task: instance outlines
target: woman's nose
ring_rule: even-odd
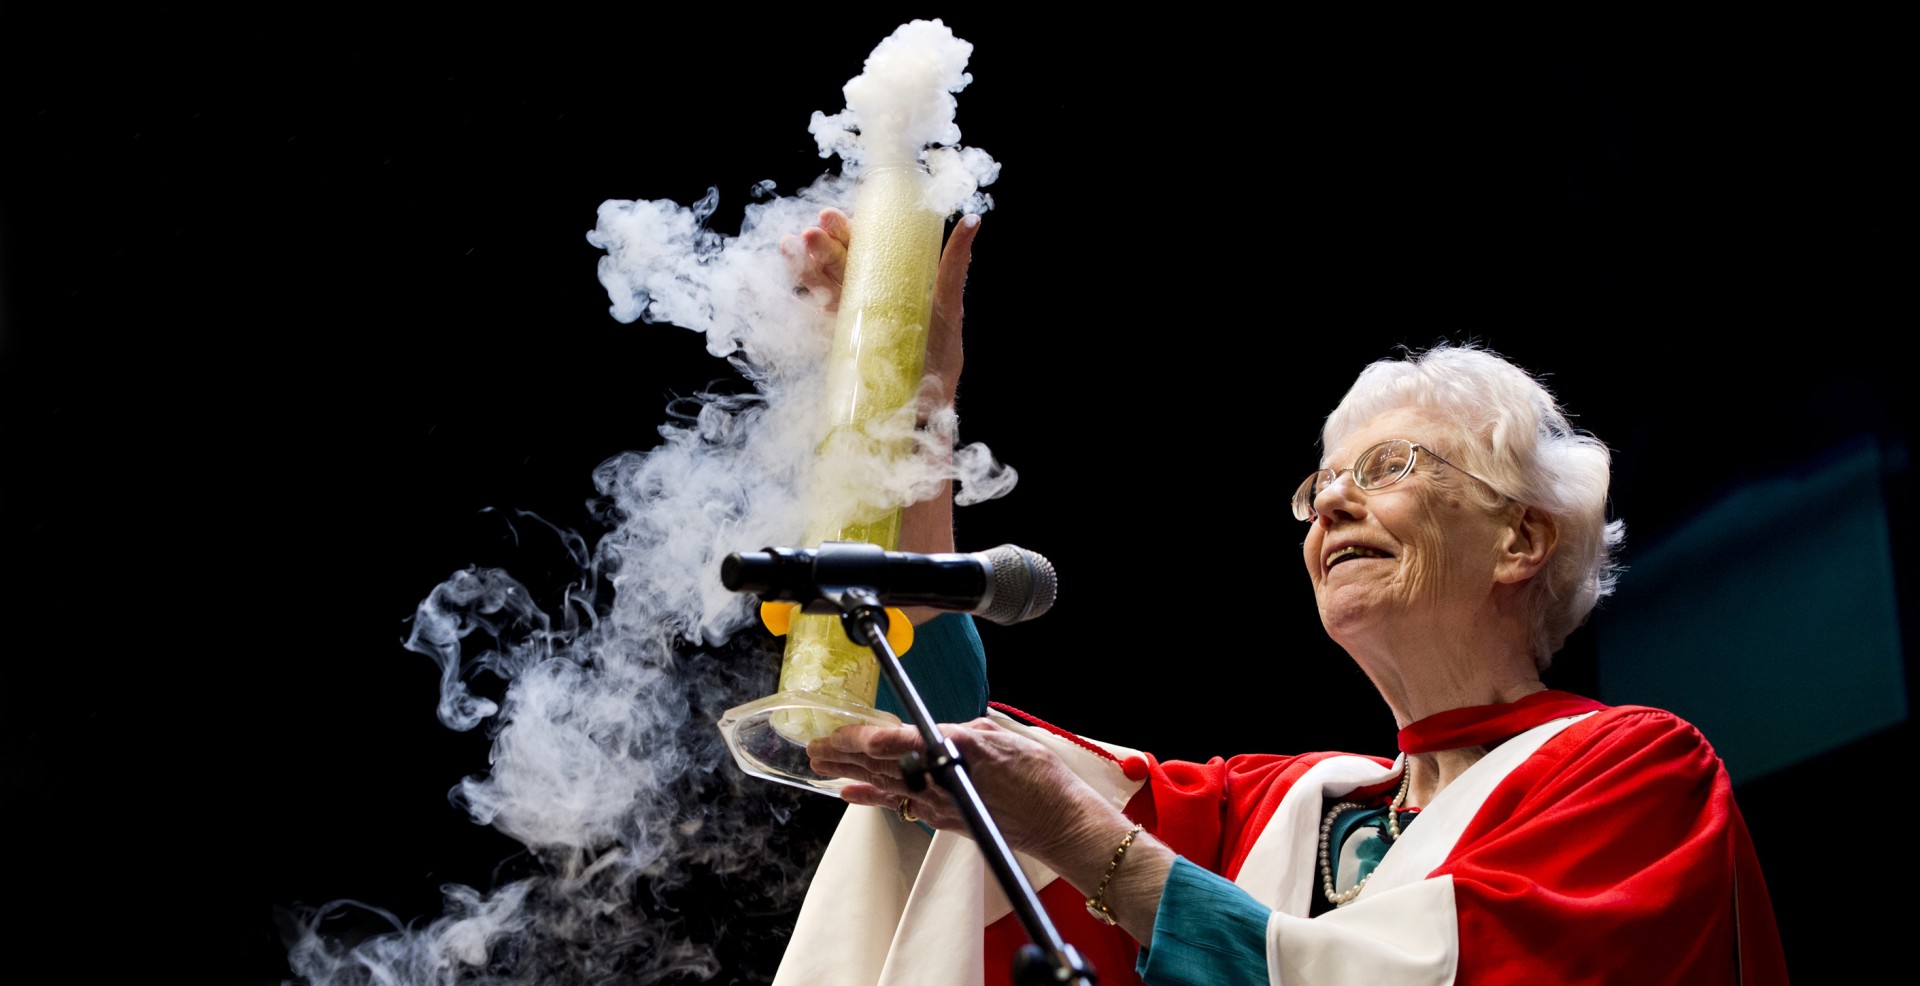
[[[1337,517],[1352,517],[1363,507],[1365,493],[1354,483],[1352,470],[1346,470],[1335,474],[1334,478],[1314,495],[1313,504],[1316,514],[1323,519],[1331,515]]]

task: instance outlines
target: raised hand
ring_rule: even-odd
[[[939,389],[933,396],[939,403],[953,403],[963,363],[961,340],[964,305],[964,290],[971,259],[971,250],[981,217],[970,213],[959,220],[943,248],[936,276],[925,371]],[[841,210],[831,207],[820,210],[817,224],[780,240],[780,251],[789,264],[797,291],[817,299],[824,311],[837,313],[844,285],[848,249],[853,231],[853,221]]]

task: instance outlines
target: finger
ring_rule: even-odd
[[[935,405],[952,403],[963,364],[961,333],[964,288],[971,259],[972,245],[978,230],[980,216],[968,213],[957,223],[941,253],[936,281],[926,364],[926,371],[933,389],[929,396]]]
[[[980,216],[970,213],[958,222],[941,254],[936,285],[935,305],[953,324],[958,324],[968,269],[970,265],[972,245],[978,231]]]
[[[800,234],[804,256],[798,276],[799,283],[818,297],[824,298],[824,309],[829,312],[837,311],[844,279],[847,260],[847,245],[819,227],[811,227]]]
[[[851,804],[864,805],[892,810],[898,805],[903,795],[880,786],[859,782],[843,786],[838,792],[841,799]]]
[[[910,735],[904,741],[891,730],[858,726],[846,727],[827,738],[814,740],[807,747],[810,767],[818,774],[872,785],[899,793],[906,784],[900,760],[904,753],[919,748]]]
[[[835,730],[827,736],[827,741],[831,749],[839,752],[861,754],[872,758],[892,759],[921,748],[921,741],[917,728],[904,726],[848,725]]]
[[[805,229],[801,235],[806,251],[808,263],[818,267],[821,274],[828,277],[836,284],[843,282],[849,243],[821,227],[816,226]]]
[[[957,828],[963,820],[948,795],[931,787],[907,795],[895,790],[860,784],[850,784],[838,790],[838,796],[847,803],[878,808],[896,813],[901,807],[903,797],[907,799],[916,821],[924,822],[935,828]]]
[[[808,762],[816,772],[823,775],[876,784],[897,783],[900,777],[899,758],[872,756],[860,751],[844,751],[835,749],[828,739],[815,739],[807,745]]]
[[[873,771],[893,761],[872,757],[858,751],[844,751],[835,749],[827,739],[815,739],[807,745],[808,758],[819,769],[830,771],[838,776],[844,776],[851,771]]]
[[[777,244],[778,253],[786,262],[793,277],[798,282],[808,275],[807,267],[809,262],[805,240],[801,234],[784,234]]]
[[[969,213],[961,218],[950,235],[941,255],[939,274],[942,286],[957,293],[964,284],[966,273],[970,264],[972,244],[978,232],[981,216]]]
[[[838,208],[828,207],[822,209],[819,214],[818,227],[841,244],[843,248],[850,243],[851,233],[851,223],[849,217]]]
[[[897,765],[887,764],[859,764],[814,760],[810,760],[809,765],[814,772],[824,777],[841,779],[852,785],[872,787],[883,795],[890,791],[895,799],[908,788]]]

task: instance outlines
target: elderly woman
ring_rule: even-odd
[[[1622,525],[1605,519],[1610,453],[1600,441],[1575,431],[1553,397],[1533,376],[1484,348],[1443,345],[1366,367],[1324,424],[1322,457],[1293,493],[1293,514],[1304,527],[1303,564],[1325,629],[1369,677],[1399,725],[1397,758],[1329,752],[1176,762],[1079,736],[1005,708],[935,710],[965,720],[942,726],[1062,936],[1093,964],[1102,982],[1191,983],[1784,983],[1784,963],[1765,886],[1724,766],[1694,726],[1657,708],[1615,707],[1544,686],[1542,669],[1613,584]],[[968,837],[966,819],[937,784],[910,791],[898,759],[923,745],[915,727],[846,727],[809,749],[816,771],[845,779],[846,812],[810,889],[777,983],[969,984],[1006,981],[1024,934]],[[959,291],[976,219],[949,248],[940,303],[949,399],[958,376]],[[809,283],[830,285],[851,227],[829,214],[794,242]],[[977,653],[920,654],[909,667],[978,669]],[[932,539],[908,550],[952,550],[937,530],[948,506],[933,504]],[[964,651],[971,633],[929,634],[937,648]]]

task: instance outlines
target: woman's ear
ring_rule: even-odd
[[[1509,584],[1524,583],[1540,572],[1551,558],[1557,545],[1557,523],[1551,515],[1533,506],[1521,506],[1517,517],[1513,519],[1506,530],[1496,571],[1496,581]]]

